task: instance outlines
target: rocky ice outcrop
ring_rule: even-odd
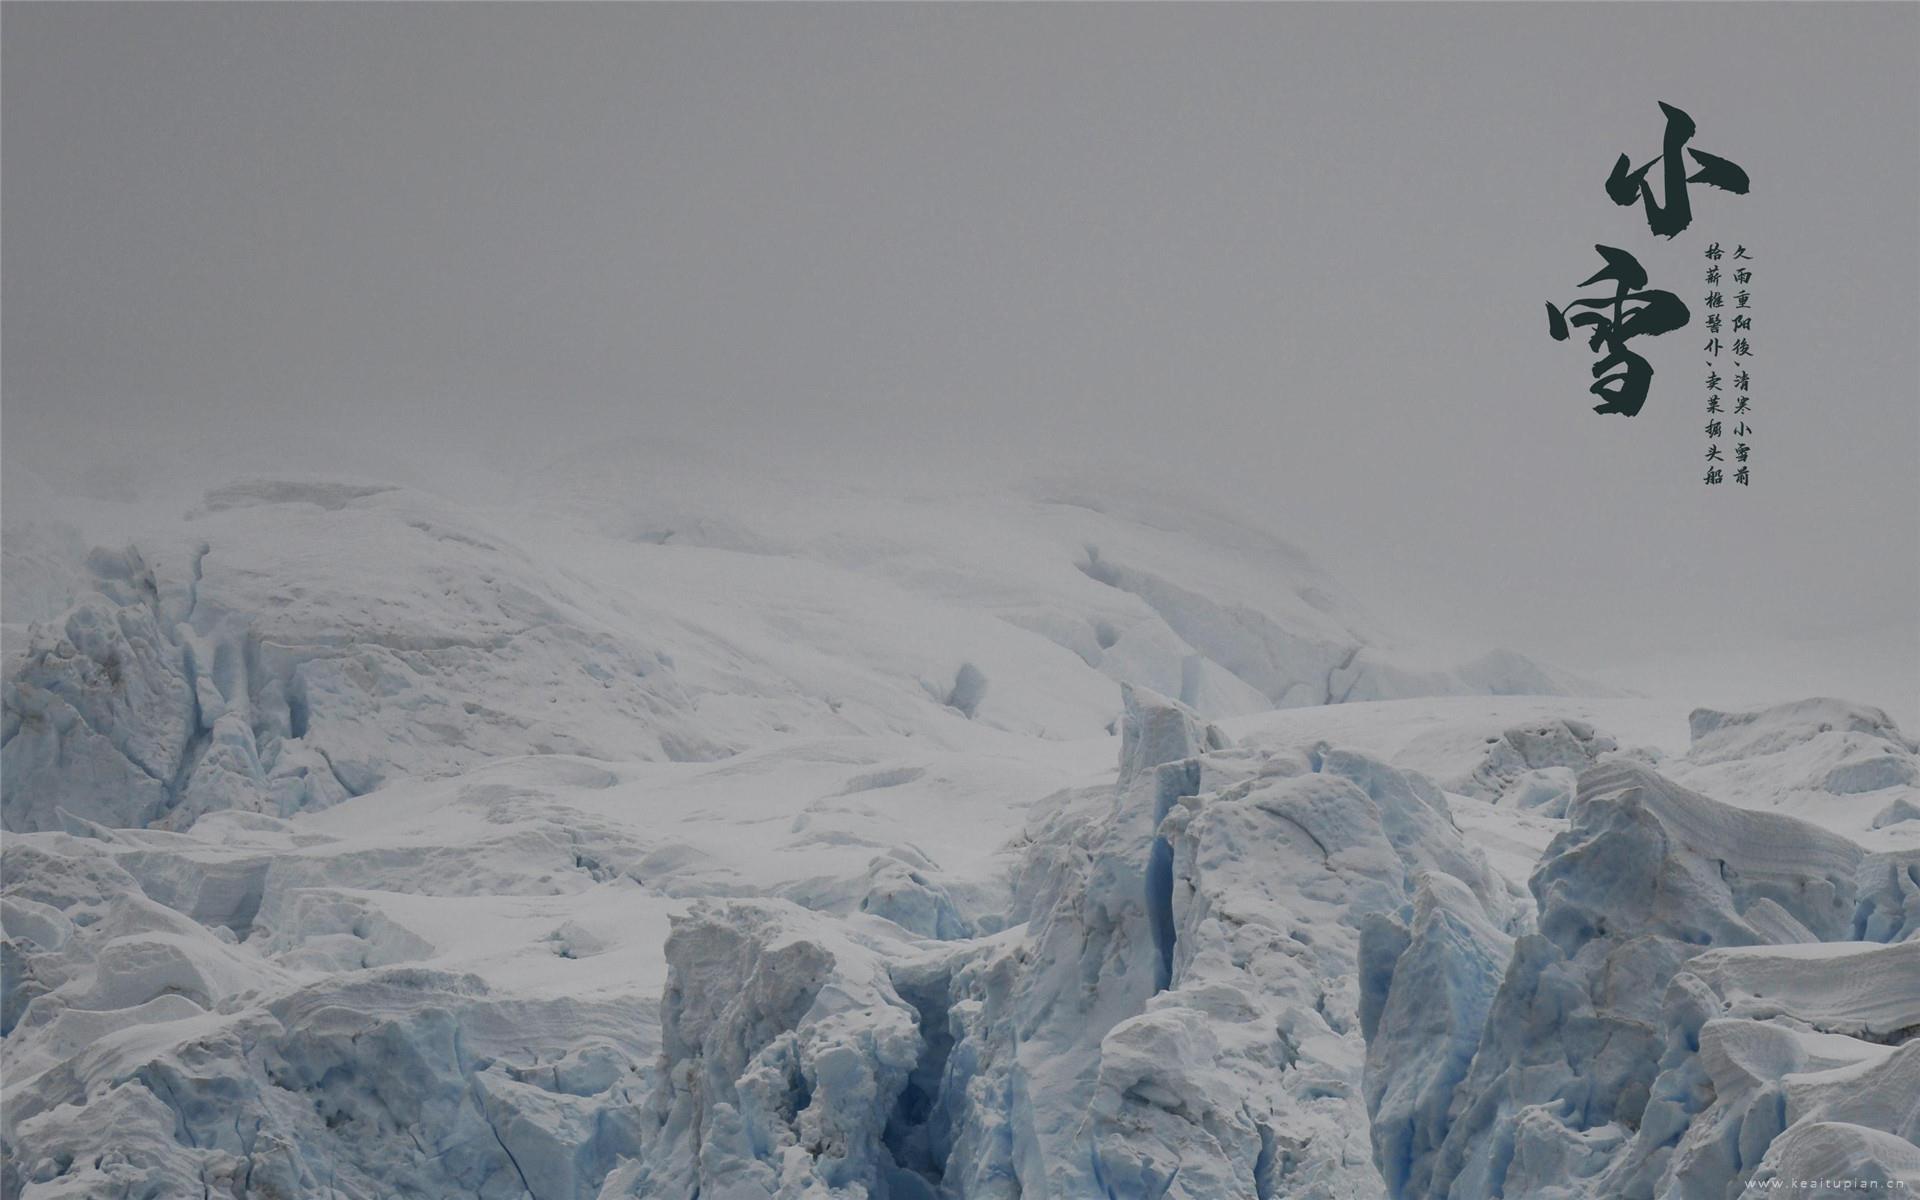
[[[1178,703],[1129,687],[1117,731],[1117,783],[1064,791],[1034,806],[996,883],[955,873],[893,833],[747,897],[717,895],[713,865],[681,839],[715,810],[659,837],[621,815],[680,772],[693,784],[896,804],[953,764],[797,759],[612,767],[554,755],[495,764],[449,781],[401,785],[293,820],[239,809],[204,813],[189,830],[118,829],[65,812],[62,830],[8,838],[0,970],[7,1078],[6,1196],[384,1195],[922,1200],[1396,1196],[1724,1197],[1804,1169],[1901,1177],[1913,1131],[1920,853],[1862,846],[1779,814],[1720,806],[1611,751],[1589,768],[1526,897],[1454,825],[1520,815],[1446,794],[1420,775],[1307,737],[1238,743]],[[667,986],[644,984],[671,911]]]
[[[1800,1121],[1774,1141],[1752,1179],[1753,1190],[1766,1191],[1806,1188],[1868,1190],[1912,1192],[1920,1187],[1920,1148],[1912,1135],[1904,1138],[1856,1124]]]
[[[1514,896],[1451,824],[1443,795],[1427,781],[1356,754],[1318,747],[1298,758],[1254,756],[1236,769],[1229,754],[1202,760],[1201,786],[1179,799],[1159,829],[1171,848],[1172,937],[1165,981],[1140,1014],[1116,1024],[1100,1043],[1098,1077],[1088,1110],[1097,1179],[1111,1195],[1336,1197],[1372,1191],[1370,1173],[1357,1169],[1362,1037],[1357,980],[1362,930],[1376,920],[1412,920],[1435,891],[1454,897],[1483,924],[1498,928],[1517,915]],[[1208,765],[1223,772],[1222,787],[1205,787]]]
[[[499,993],[475,977],[408,965],[320,971],[278,953],[281,943],[156,901],[138,876],[175,881],[174,898],[207,898],[221,886],[182,887],[192,858],[89,838],[41,834],[9,838],[0,906],[7,1105],[0,1145],[0,1193],[25,1200],[193,1196],[256,1198],[328,1195],[374,1200],[400,1194],[586,1200],[621,1158],[636,1154],[653,1045],[650,1024],[631,1004],[531,998]]]
[[[1010,928],[954,945],[914,940],[764,901],[703,908],[675,924],[652,1143],[641,1159],[608,1181],[611,1195],[1014,1199],[1018,1197],[1353,1197],[1379,1194],[1364,1140],[1361,930],[1378,920],[1427,933],[1437,907],[1451,906],[1498,947],[1524,918],[1516,895],[1450,823],[1445,796],[1425,779],[1327,747],[1284,753],[1237,748],[1175,701],[1127,688],[1118,786],[1063,796],[1035,818],[1015,877]]]
[[[1372,1123],[1375,1159],[1390,1195],[1420,1195],[1429,1187],[1433,1160],[1446,1134],[1452,1095],[1470,1067],[1493,996],[1493,987],[1512,951],[1514,938],[1487,920],[1483,907],[1453,881],[1430,877],[1422,883],[1410,924],[1378,915],[1363,928],[1359,965],[1361,1030],[1367,1042],[1364,1101]]]
[[[1531,878],[1539,932],[1520,936],[1506,958],[1495,934],[1432,902],[1424,925],[1407,932],[1375,927],[1362,954],[1365,1011],[1406,1014],[1399,1026],[1382,1017],[1369,1030],[1368,1090],[1375,1154],[1393,1197],[1736,1197],[1749,1179],[1792,1178],[1792,1170],[1879,1170],[1882,1187],[1906,1169],[1885,1141],[1914,1136],[1914,1090],[1907,1076],[1920,1011],[1920,965],[1911,917],[1920,854],[1867,852],[1846,838],[1790,817],[1723,806],[1631,762],[1610,761],[1584,771],[1565,831],[1549,846]]]
[[[1490,739],[1483,759],[1469,775],[1449,785],[1464,795],[1499,802],[1512,795],[1518,807],[1548,810],[1548,815],[1564,816],[1574,776],[1619,749],[1615,740],[1599,732],[1589,723],[1569,718],[1548,720],[1534,725],[1513,727]]]
[[[282,814],[330,805],[390,779],[438,775],[500,755],[562,752],[612,758],[699,758],[719,751],[686,720],[689,703],[666,659],[620,634],[605,620],[555,590],[526,555],[414,493],[382,485],[268,480],[216,490],[183,532],[89,558],[82,593],[61,616],[31,629],[5,680],[3,824],[12,831],[60,828],[60,811],[110,826],[185,826],[203,812],[234,808]]]
[[[608,1192],[618,1195],[768,1197],[834,1196],[918,1197],[885,1145],[887,1119],[921,1057],[919,1013],[900,997],[888,974],[886,954],[862,943],[855,931],[781,901],[736,901],[701,906],[676,924],[666,948],[671,971],[662,1009],[662,1075],[647,1112],[651,1123],[646,1154],[609,1181]]]
[[[1844,1147],[1875,1147],[1888,1138],[1910,1142],[1920,1135],[1920,1040],[1920,941],[1897,944],[1817,943],[1707,951],[1689,961],[1668,985],[1660,1013],[1666,1043],[1639,1126],[1594,1179],[1595,1195],[1726,1196],[1778,1176],[1790,1186],[1855,1180],[1861,1191],[1920,1182],[1896,1156],[1876,1172],[1863,1160],[1832,1176],[1817,1160]]]
[[[55,624],[34,627],[30,642],[6,681],[0,762],[4,767],[4,795],[0,813],[11,830],[57,828],[60,809],[110,825],[145,825],[162,817],[185,787],[188,751],[199,728],[192,668],[160,606],[158,583],[137,551],[117,555],[97,553],[88,561],[97,585]]]

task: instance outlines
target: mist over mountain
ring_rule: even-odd
[[[1727,1200],[1754,1192],[1920,1188],[1920,485],[1916,480],[1920,154],[1915,5],[10,5],[1,6],[0,344],[0,1200]],[[1542,327],[1601,245],[1633,245],[1653,285],[1693,299],[1714,241],[1753,251],[1755,372],[1752,486],[1706,487],[1695,332],[1648,339],[1648,402],[1632,420],[1592,412],[1587,362]],[[1655,238],[1608,190],[1608,163],[1654,155],[1663,103],[1683,106],[1744,193],[1701,184],[1687,237]]]

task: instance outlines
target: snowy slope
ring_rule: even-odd
[[[1131,681],[1177,696],[1206,715],[1404,695],[1563,691],[1569,681],[1516,655],[1494,654],[1444,672],[1400,667],[1354,603],[1295,550],[1242,526],[1135,497],[1110,504],[1078,492],[885,497],[782,483],[752,495],[704,496],[693,479],[634,478],[598,461],[563,463],[526,481],[522,503],[475,513],[405,488],[363,480],[246,478],[213,490],[179,521],[148,520],[123,543],[79,557],[76,530],[45,521],[10,526],[7,577],[29,622],[10,636],[6,707],[7,828],[55,829],[60,809],[108,824],[183,827],[204,811],[234,807],[282,814],[328,806],[392,780],[441,776],[499,755],[562,753],[615,761],[715,759],[792,735],[918,736],[958,750],[992,743],[991,731],[1047,740],[1091,737],[1112,724],[1116,681]]]
[[[1801,1171],[1912,1176],[1920,931],[1920,776],[1913,742],[1880,711],[1827,699],[1746,713],[1619,697],[1509,654],[1438,668],[1283,541],[1179,500],[1103,484],[939,489],[793,480],[613,446],[536,470],[481,505],[348,478],[250,478],[211,491],[183,515],[37,504],[7,524],[3,1043],[5,1196],[943,1197],[1723,1196]]]

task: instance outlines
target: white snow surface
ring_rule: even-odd
[[[611,446],[556,463],[469,506],[371,479],[252,477],[210,491],[182,514],[7,499],[1,999],[5,1112],[0,1192],[10,1198],[234,1196],[915,1200],[1711,1196],[1827,1178],[1920,1181],[1920,770],[1914,743],[1881,711],[1833,699],[1727,712],[1622,696],[1506,651],[1439,667],[1280,539],[1185,501],[1099,483],[941,493],[765,478],[744,489],[701,463]]]

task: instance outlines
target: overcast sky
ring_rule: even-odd
[[[165,445],[180,470],[220,479],[328,435],[392,455],[524,457],[649,430],[777,442],[794,461],[844,473],[864,462],[1145,464],[1254,513],[1323,560],[1368,601],[1468,637],[1589,664],[1716,638],[1832,634],[1920,622],[1920,5],[766,6],[9,5],[4,9],[4,410],[7,462],[54,468],[87,447]],[[1585,346],[1548,340],[1543,302],[1573,299],[1602,242],[1629,249],[1696,310],[1689,329],[1636,343],[1657,370],[1647,410],[1633,420],[1591,413]],[[1755,259],[1755,485],[1704,488],[1702,251],[1711,240],[1748,245]],[[1699,147],[1745,167],[1751,195],[1694,189],[1695,227],[1667,245],[1603,191],[1614,156],[1659,153],[1662,99],[1693,113]],[[175,453],[202,436],[219,453]]]

